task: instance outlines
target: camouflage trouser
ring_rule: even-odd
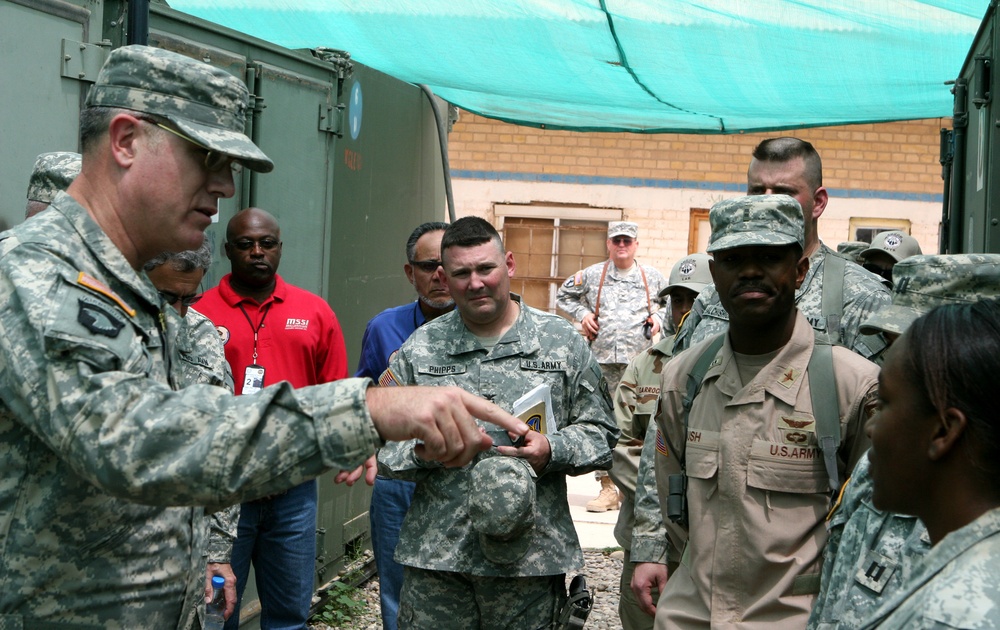
[[[425,570],[406,566],[400,601],[398,624],[400,630],[539,630],[549,630],[567,598],[564,575],[529,577],[484,577],[452,572]]]
[[[607,382],[610,394],[614,397],[615,393],[627,366],[626,364],[610,363],[612,364],[600,364],[601,370]],[[595,478],[599,480],[608,476],[608,471],[595,471]]]

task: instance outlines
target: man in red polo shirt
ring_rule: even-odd
[[[347,377],[347,357],[341,329],[332,309],[322,298],[286,283],[277,273],[282,250],[279,225],[273,216],[259,208],[248,208],[236,213],[227,226],[225,252],[231,263],[231,273],[222,278],[218,286],[205,293],[198,310],[211,319],[220,334],[235,381],[237,394],[252,395],[267,385],[288,380],[296,389]],[[286,492],[242,504],[237,538],[232,551],[232,565],[240,599],[243,594],[252,560],[262,607],[261,628],[305,628],[313,589],[317,495],[315,481],[309,481]],[[225,626],[237,629],[240,604]]]

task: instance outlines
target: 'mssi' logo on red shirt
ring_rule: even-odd
[[[308,330],[309,321],[308,319],[287,318],[285,330]]]

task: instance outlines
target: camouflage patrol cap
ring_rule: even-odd
[[[80,172],[81,166],[81,154],[73,152],[51,152],[39,155],[36,160],[30,177],[27,193],[27,200],[50,204],[58,192],[66,190]]]
[[[853,262],[857,262],[858,255],[869,247],[869,243],[862,241],[846,241],[838,244],[836,248],[838,254],[847,259]]]
[[[913,237],[901,231],[894,230],[878,233],[873,239],[870,247],[861,252],[857,257],[859,262],[863,261],[874,252],[882,252],[892,257],[897,263],[909,257],[922,254],[918,241]]]
[[[88,94],[86,106],[123,108],[160,117],[170,121],[182,133],[201,146],[230,156],[254,171],[268,172],[273,169],[273,162],[243,133],[248,102],[248,90],[242,81],[223,70],[179,54],[149,46],[131,45],[112,50]]]
[[[669,285],[659,292],[659,297],[665,297],[675,288],[684,288],[699,293],[708,285],[713,283],[709,266],[710,256],[702,253],[695,253],[681,259],[674,264],[668,279]]]
[[[940,305],[960,303],[970,303],[989,298],[1000,297],[1000,254],[961,254],[957,255],[919,255],[910,257],[897,263],[893,269],[894,284],[891,304],[872,314],[860,327],[861,334],[874,334],[880,332],[901,334],[919,317]]]
[[[614,222],[610,222],[607,235],[609,239],[617,236],[626,236],[637,240],[638,227],[638,223],[623,221],[618,221]]]
[[[493,456],[482,460],[473,467],[470,476],[467,500],[467,508],[473,529],[479,534],[480,546],[484,556],[491,562],[503,565],[515,563],[525,555],[531,543],[531,532],[534,527],[536,497],[535,474],[526,460],[505,456]]]
[[[804,221],[801,207],[797,200],[787,195],[756,195],[735,198],[718,202],[711,208],[709,216],[711,234],[707,249],[709,253],[738,247],[755,246],[777,246],[797,244],[804,248]]]

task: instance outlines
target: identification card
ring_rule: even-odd
[[[265,367],[256,364],[246,367],[241,394],[245,395],[255,393],[259,391],[263,388],[265,372]]]

